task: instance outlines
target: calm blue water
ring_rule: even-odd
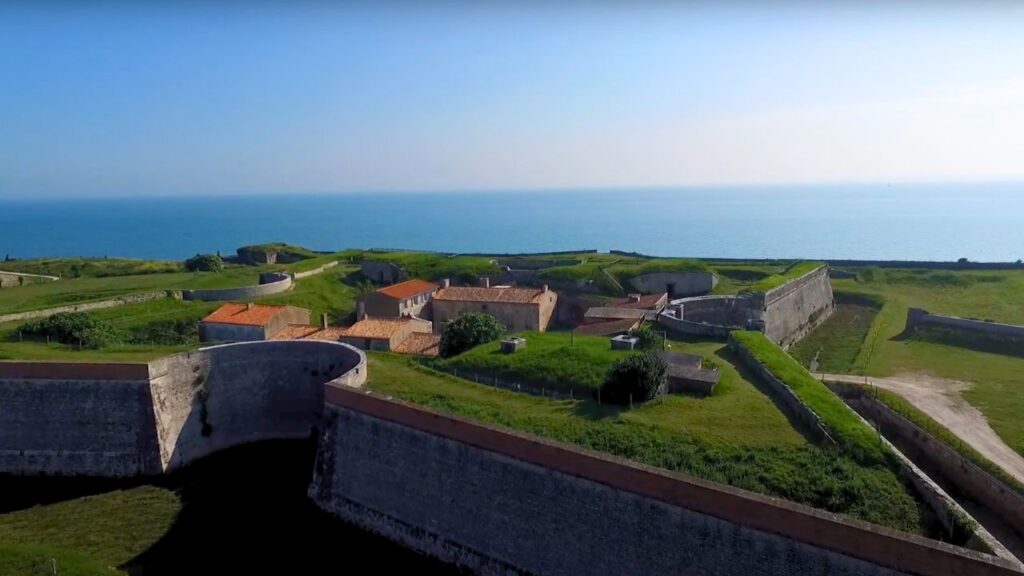
[[[178,259],[200,252],[232,252],[240,245],[280,240],[323,250],[351,247],[407,248],[459,252],[530,252],[583,249],[620,249],[650,254],[707,257],[884,259],[1006,261],[1024,258],[1024,184],[973,185],[833,186],[782,188],[729,188],[593,191],[308,195],[240,197],[72,200],[0,200],[0,253],[22,258],[41,256],[116,256]]]

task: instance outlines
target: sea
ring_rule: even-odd
[[[1015,261],[1024,257],[1024,183],[986,183],[982,184],[936,184],[650,188],[392,193],[284,194],[269,195],[31,199],[0,199],[0,257],[116,257],[178,259],[205,252],[231,253],[246,244],[280,241],[325,251],[346,248],[381,248],[427,250],[455,253],[515,253],[615,249],[652,255],[715,258],[811,258],[818,259]]]

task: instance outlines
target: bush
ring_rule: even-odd
[[[96,348],[122,342],[125,337],[117,327],[110,323],[79,312],[60,313],[41,319],[28,322],[20,326],[19,330],[24,336],[35,337],[47,337],[61,343]]]
[[[199,254],[186,260],[184,264],[186,270],[195,272],[196,271],[221,272],[224,270],[224,263],[220,256],[213,254]]]
[[[641,350],[649,351],[664,350],[665,338],[663,334],[654,330],[649,324],[644,324],[634,331],[633,335],[639,339],[638,345]]]
[[[439,353],[443,357],[448,357],[456,355],[482,344],[493,341],[501,337],[505,332],[505,326],[492,316],[484,313],[469,313],[461,316],[445,324],[442,334]]]
[[[620,404],[628,404],[632,402],[646,402],[664,394],[667,378],[667,365],[661,357],[651,351],[639,354],[632,354],[618,361],[610,371],[601,390],[602,398],[610,402]]]

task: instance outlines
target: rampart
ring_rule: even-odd
[[[710,272],[653,272],[632,277],[628,281],[629,286],[634,290],[647,294],[666,292],[672,297],[683,297],[707,294],[717,286],[718,278]]]
[[[44,282],[57,281],[61,278],[57,276],[24,273],[4,271],[0,271],[0,288],[15,287],[33,283]]]
[[[222,289],[183,290],[182,295],[184,300],[216,301],[233,300],[248,300],[280,293],[291,289],[293,282],[292,276],[285,272],[268,272],[259,274],[259,285]]]
[[[1005,324],[984,320],[970,319],[934,314],[919,308],[910,308],[907,315],[906,326],[907,332],[912,331],[920,327],[935,327],[956,332],[968,337],[977,336],[1018,341],[1024,344],[1024,326]]]
[[[338,265],[339,261],[332,261],[314,269],[300,272],[294,272],[292,275],[294,280],[310,277],[321,273]]]
[[[0,323],[28,320],[47,317],[55,314],[69,312],[84,312],[109,308],[170,297],[179,298],[179,293],[175,291],[152,291],[121,296],[104,300],[49,308],[45,309],[0,315]]]
[[[171,356],[146,364],[122,365],[0,362],[0,473],[85,475],[103,477],[119,477],[163,473],[224,448],[264,439],[309,437],[317,431],[323,404],[323,383],[332,381],[359,387],[366,378],[365,356],[357,349],[340,343],[283,341],[223,345]]]
[[[931,576],[1019,574],[1011,562],[833,515],[795,504],[683,476],[515,432],[473,422],[332,384],[327,387],[324,429],[309,495],[325,510],[413,548],[484,574],[691,574],[714,575],[876,575],[913,574]]]

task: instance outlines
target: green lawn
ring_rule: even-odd
[[[0,262],[0,270],[54,276],[70,279],[80,277],[101,277],[183,272],[183,263],[178,261],[129,259],[119,258],[102,259],[94,258],[89,259],[77,258],[42,258],[36,259]]]
[[[378,353],[369,354],[369,387],[376,391],[438,410],[504,426],[609,453],[662,468],[773,495],[919,534],[934,528],[930,515],[894,472],[884,466],[863,466],[839,453],[812,445],[796,432],[768,398],[731,367],[728,354],[720,350],[724,374],[715,395],[705,398],[667,396],[664,400],[627,410],[586,400],[560,400],[531,396],[475,384],[426,368],[405,357]]]
[[[867,336],[882,305],[854,298],[843,298],[843,293],[836,293],[837,304],[833,315],[812,332],[790,348],[788,353],[810,370],[816,359],[817,365],[812,371],[840,374],[854,373],[857,359],[867,340]]]
[[[794,263],[781,272],[763,278],[744,288],[745,292],[766,292],[779,287],[788,282],[806,274],[822,266],[823,262],[805,261]]]
[[[877,294],[885,299],[885,303],[865,341],[865,345],[855,364],[868,375],[887,376],[908,373],[921,373],[973,383],[973,387],[963,393],[965,399],[983,412],[993,428],[1008,445],[1024,454],[1024,419],[1019,418],[1024,411],[1024,358],[1001,355],[930,342],[903,334],[908,306],[920,307],[936,313],[968,317],[987,318],[1006,323],[1024,323],[1024,271],[964,271],[859,269],[857,279],[833,280],[833,285],[839,289]]]

